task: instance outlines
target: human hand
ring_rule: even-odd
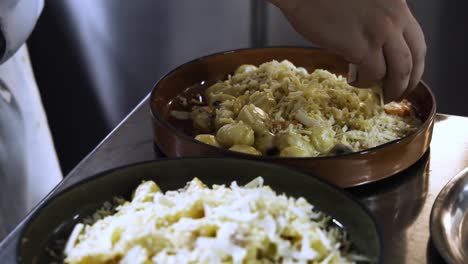
[[[415,88],[422,76],[424,69],[426,50],[426,45],[423,33],[418,23],[411,13],[405,0],[355,0],[351,1],[339,0],[269,0],[280,8],[294,28],[308,40],[326,49],[343,56],[348,61],[357,66],[357,80],[353,85],[360,87],[370,87],[382,80],[385,102],[401,99]]]

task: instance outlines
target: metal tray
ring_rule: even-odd
[[[440,254],[449,263],[466,263],[468,256],[468,168],[466,168],[449,181],[449,182],[441,191],[435,201],[432,210],[430,220],[431,238]]]

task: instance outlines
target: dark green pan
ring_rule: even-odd
[[[347,232],[352,243],[357,251],[379,262],[381,253],[381,242],[376,223],[367,210],[344,191],[307,174],[269,163],[236,159],[216,158],[186,158],[184,159],[169,159],[137,164],[115,169],[95,176],[74,185],[57,195],[52,199],[42,204],[30,219],[22,233],[17,250],[18,263],[50,263],[52,259],[46,249],[56,248],[55,242],[60,239],[65,240],[70,233],[74,225],[84,217],[89,215],[106,201],[110,201],[114,196],[122,196],[128,198],[130,194],[142,180],[153,180],[160,186],[163,191],[178,189],[184,187],[185,183],[197,177],[207,184],[228,184],[232,181],[236,180],[240,186],[261,175],[267,184],[279,193],[284,193],[290,196],[298,197],[302,196],[317,208],[333,217]]]

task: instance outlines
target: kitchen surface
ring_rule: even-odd
[[[312,46],[292,29],[279,10],[264,1],[250,0],[151,1],[139,0],[127,2],[80,0],[48,1],[35,30],[28,42],[34,70],[65,178],[42,203],[70,185],[103,171],[137,162],[154,160],[164,156],[154,144],[148,94],[158,80],[175,67],[200,56],[233,49],[270,46]],[[468,34],[466,26],[468,18],[459,11],[468,7],[468,3],[427,0],[408,0],[409,4],[424,30],[428,47],[424,80],[432,90],[437,100],[437,114],[430,148],[419,161],[406,170],[385,180],[346,189],[371,211],[381,231],[383,246],[383,263],[445,263],[431,240],[429,223],[431,210],[436,197],[449,180],[468,165],[468,93],[464,80],[465,72],[468,67]],[[16,246],[28,217],[0,243],[0,258],[2,263],[16,263]]]
[[[429,223],[429,217],[432,206],[437,195],[449,180],[468,165],[468,118],[448,115],[437,115],[430,150],[413,166],[401,173],[382,181],[360,187],[347,189],[369,208],[374,216],[382,233],[383,251],[383,263],[444,263],[430,240]],[[153,143],[148,98],[145,98],[102,143],[74,168],[46,200],[50,198],[59,191],[73,184],[94,174],[117,167],[137,162],[153,160],[162,156]],[[5,263],[16,263],[16,246],[25,222],[22,222],[0,245],[0,259]]]

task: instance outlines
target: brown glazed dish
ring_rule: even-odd
[[[184,64],[169,73],[160,80],[154,88],[150,99],[154,137],[154,142],[164,154],[170,157],[205,156],[227,156],[266,161],[298,168],[322,178],[341,187],[350,187],[372,182],[394,175],[406,169],[420,159],[429,147],[431,140],[436,110],[435,98],[426,84],[421,82],[407,98],[414,106],[422,124],[419,129],[405,137],[367,150],[338,156],[307,158],[288,158],[268,156],[253,156],[215,147],[196,141],[191,133],[191,122],[177,120],[170,115],[170,110],[177,110],[177,96],[183,94],[188,95],[200,92],[209,87],[215,81],[224,79],[242,64],[251,64],[256,65],[273,60],[279,61],[287,59],[297,66],[305,67],[310,73],[317,68],[322,68],[341,75],[346,76],[348,71],[348,63],[338,56],[319,49],[291,47],[276,47],[270,48],[244,49],[215,54],[200,58]]]

